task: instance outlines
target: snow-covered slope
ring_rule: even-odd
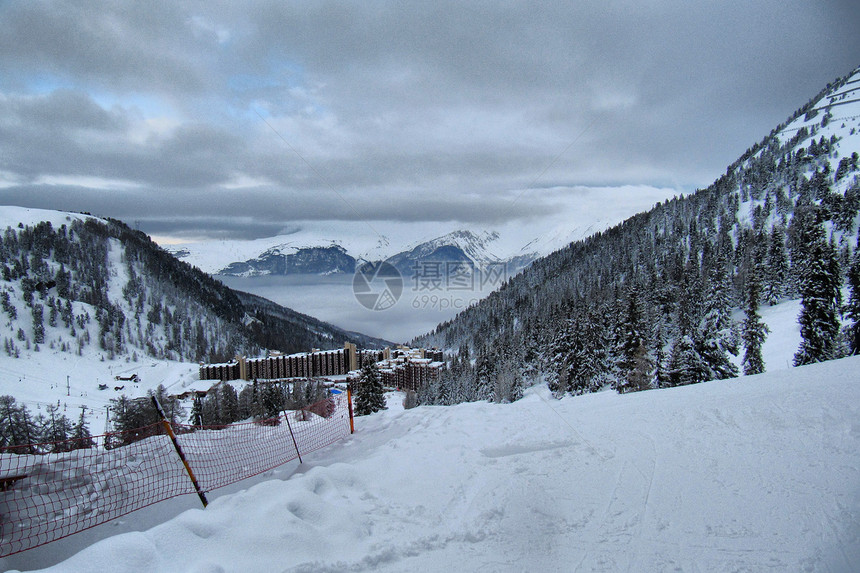
[[[850,572],[860,561],[860,387],[857,383],[860,356],[754,377],[625,395],[608,392],[554,401],[546,390],[535,386],[522,400],[510,405],[479,403],[402,410],[392,396],[389,410],[357,420],[357,433],[349,440],[309,456],[286,480],[274,479],[214,501],[206,510],[194,509],[150,530],[107,538],[51,569],[58,572],[277,571],[783,571]],[[25,555],[5,565],[24,567]]]
[[[8,205],[3,205],[0,211],[0,224],[4,230],[9,225],[17,228],[19,224],[25,226],[33,226],[41,222],[50,222],[54,228],[58,228],[64,225],[68,225],[73,221],[77,221],[94,220],[104,222],[104,220],[99,218],[84,214],[61,211],[29,208],[20,207]]]
[[[860,138],[854,137],[860,127],[860,68],[857,68],[844,84],[830,91],[823,97],[806,113],[794,119],[779,130],[777,136],[782,143],[788,143],[801,129],[805,129],[816,138],[824,137],[829,140],[833,135],[841,142],[835,151],[837,161],[843,157],[849,157],[854,153],[860,153]]]

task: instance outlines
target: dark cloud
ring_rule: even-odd
[[[35,79],[52,76],[73,84],[85,82],[98,87],[127,92],[154,90],[194,91],[203,89],[207,82],[199,59],[214,42],[193,32],[194,28],[187,11],[175,2],[155,0],[144,3],[92,0],[87,2],[31,0],[27,2],[7,3],[0,9],[0,60],[10,76],[27,85]]]
[[[495,201],[488,201],[484,194],[456,194],[440,199],[440,195],[429,193],[409,193],[387,189],[349,193],[327,190],[314,193],[293,194],[277,188],[246,189],[241,194],[221,189],[197,190],[173,189],[148,192],[145,210],[141,208],[138,189],[120,191],[61,184],[39,185],[13,185],[0,190],[3,203],[45,209],[58,209],[116,218],[152,234],[191,237],[210,236],[223,238],[229,236],[246,239],[272,236],[285,228],[290,221],[322,220],[336,219],[346,221],[466,221],[479,225],[496,225],[513,218],[525,221],[552,213],[554,206],[542,201],[516,201],[516,194],[500,194]]]
[[[291,3],[276,1],[226,2],[32,2],[0,5],[0,186],[0,199],[34,206],[92,211],[129,220],[144,220],[152,232],[258,235],[302,218],[425,220],[493,223],[507,217],[531,217],[550,207],[533,205],[505,208],[501,203],[526,187],[646,184],[689,190],[710,183],[739,155],[832,80],[856,67],[860,44],[856,7],[844,1],[758,0],[741,4],[671,0],[656,2],[455,2]]]

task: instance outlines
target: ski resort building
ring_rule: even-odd
[[[253,380],[280,380],[294,378],[315,378],[346,375],[348,381],[357,381],[361,367],[372,363],[377,364],[385,387],[416,391],[421,385],[439,381],[445,364],[442,350],[401,347],[380,350],[358,349],[354,344],[346,342],[343,349],[331,350],[314,350],[310,352],[287,355],[275,353],[263,358],[249,358],[237,356],[232,362],[216,364],[200,364],[199,379],[212,381]]]
[[[218,364],[201,364],[199,374],[200,380],[218,380],[222,381],[239,380],[261,380],[295,378],[311,378],[344,375],[369,363],[374,363],[384,359],[388,350],[357,349],[355,344],[346,342],[343,349],[331,350],[312,350],[311,352],[288,355],[274,353],[262,358],[249,358],[238,356],[231,362]]]
[[[392,388],[417,391],[423,385],[439,382],[445,365],[443,353],[437,350],[413,349],[400,347],[389,353],[389,357],[377,362],[382,385],[387,388]],[[348,374],[347,381],[356,384],[360,379],[360,371],[356,370]]]

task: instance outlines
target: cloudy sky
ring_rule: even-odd
[[[182,0],[56,2],[12,0],[0,3],[0,203],[80,211],[119,218],[159,236],[256,238],[273,235],[296,220],[433,221],[488,225],[532,220],[552,211],[560,189],[648,186],[686,191],[709,184],[744,151],[831,81],[860,65],[860,17],[852,0],[705,1],[455,2],[318,2]]]

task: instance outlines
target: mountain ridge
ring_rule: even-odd
[[[212,273],[218,275],[244,277],[273,275],[306,274],[326,275],[331,274],[351,274],[355,272],[356,266],[368,262],[375,263],[380,261],[360,254],[353,255],[337,241],[331,240],[315,246],[299,246],[293,243],[283,243],[269,247],[254,258],[234,262]],[[499,238],[499,232],[486,230],[476,233],[469,230],[456,230],[434,238],[406,245],[401,251],[381,259],[397,267],[405,277],[425,261],[436,261],[468,264],[481,269],[491,264],[508,264],[512,273],[518,272],[537,256],[537,252],[519,253],[508,257],[497,255],[492,246]],[[190,253],[187,247],[173,249],[174,254],[179,258],[188,257]]]
[[[335,348],[348,339],[363,345],[377,346],[381,340],[343,330],[262,299],[238,294],[201,271],[173,257],[140,231],[136,231],[119,221],[80,214],[0,206],[0,226],[6,227],[0,244],[0,265],[3,309],[7,333],[3,342],[7,355],[18,356],[24,350],[39,350],[40,344],[54,351],[83,354],[85,349],[93,346],[103,359],[148,357],[173,360],[224,360],[237,353],[256,354],[270,348],[291,353],[313,347]]]
[[[667,200],[612,227],[538,259],[491,295],[411,342],[476,355],[479,364],[489,364],[487,377],[500,356],[516,356],[528,370],[547,373],[550,387],[561,394],[592,391],[610,386],[626,392],[633,372],[643,373],[650,386],[675,385],[736,375],[741,362],[739,343],[742,324],[733,323],[730,314],[748,302],[751,276],[762,283],[761,305],[802,298],[812,257],[826,256],[843,272],[860,264],[854,248],[860,203],[860,96],[860,67],[831,83],[731,165],[713,184],[690,195]],[[835,336],[827,353],[845,355],[852,335],[846,330]],[[811,240],[821,247],[815,255],[805,248]],[[841,271],[833,277],[841,284],[846,278]]]

